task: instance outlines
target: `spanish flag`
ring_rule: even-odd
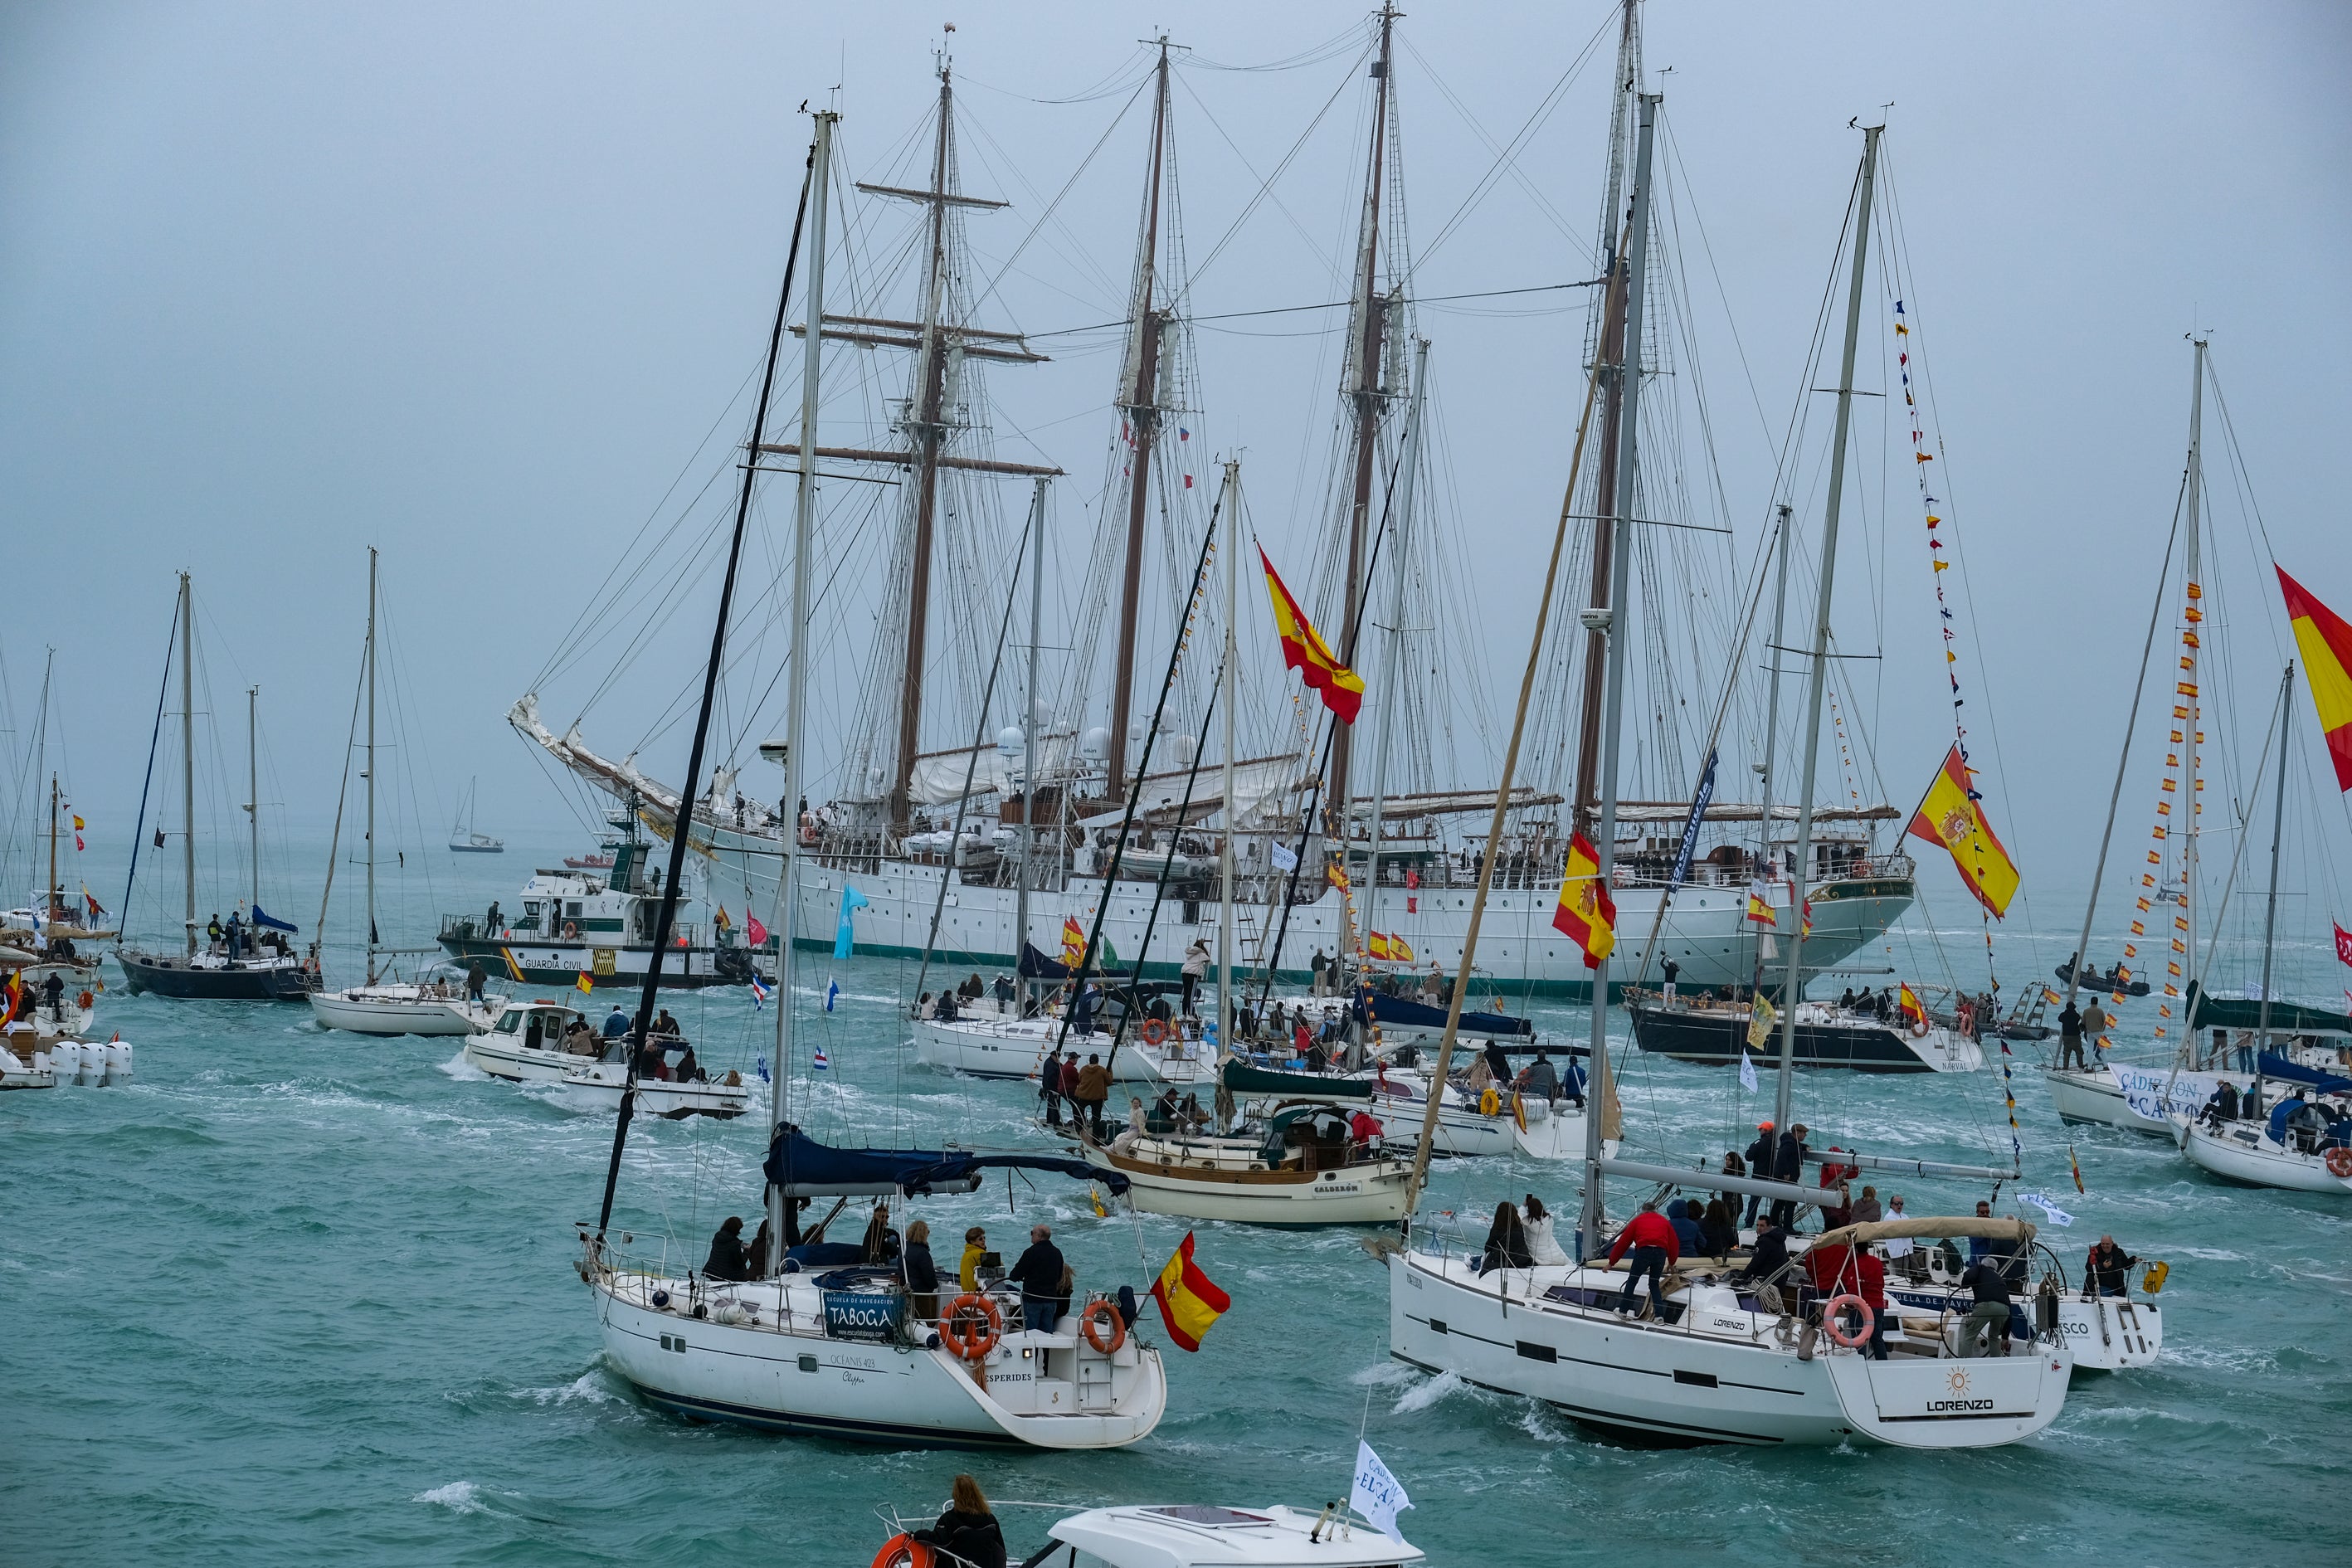
[[[4,985],[0,985],[0,997],[5,997],[5,1006],[0,1006],[0,1024],[13,1023],[24,996],[24,985],[20,971],[12,971]]]
[[[1230,1298],[1198,1268],[1193,1259],[1194,1237],[1189,1231],[1160,1273],[1150,1293],[1159,1306],[1170,1338],[1186,1352],[1198,1352],[1202,1336],[1230,1306]]]
[[[2276,570],[2340,791],[2352,791],[2352,627],[2281,569]]]
[[[1404,939],[1398,935],[1391,934],[1387,938],[1390,957],[1392,961],[1404,963],[1410,963],[1415,961],[1414,951]]]
[[[576,987],[584,994],[593,993],[593,983],[590,973],[583,971],[577,973]]]
[[[1086,950],[1086,932],[1074,917],[1066,917],[1063,931],[1063,961],[1066,966],[1076,969],[1083,963]]]
[[[1392,957],[1389,937],[1375,931],[1370,931],[1367,935],[1367,949],[1372,959],[1388,960]]]
[[[1613,899],[1601,878],[1596,849],[1580,832],[1572,837],[1565,874],[1552,924],[1581,946],[1587,969],[1597,969],[1613,948],[1616,909]]]
[[[1319,692],[1323,703],[1343,722],[1352,724],[1360,710],[1366,685],[1362,678],[1335,657],[1279,577],[1261,546],[1260,554],[1286,666],[1299,670],[1306,684]]]
[[[1969,890],[1997,918],[2002,917],[2021,881],[2017,868],[1985,817],[1957,742],[1948,752],[1911,820],[1906,834],[1946,847]]]
[[[1765,883],[1759,879],[1752,883],[1748,900],[1745,918],[1748,921],[1766,926],[1777,926],[1777,916],[1765,894]]]
[[[1927,1020],[1926,1010],[1906,982],[1899,984],[1897,1002],[1899,1013],[1905,1019],[1924,1024]]]

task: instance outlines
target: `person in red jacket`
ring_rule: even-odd
[[[1679,1259],[1679,1243],[1673,1225],[1658,1213],[1654,1202],[1644,1202],[1637,1214],[1620,1235],[1608,1254],[1612,1268],[1631,1249],[1629,1275],[1617,1306],[1620,1313],[1631,1313],[1635,1310],[1637,1288],[1647,1275],[1653,1316],[1663,1318],[1664,1310],[1661,1276],[1665,1266]]]
[[[1873,1308],[1873,1320],[1867,1353],[1874,1359],[1885,1360],[1889,1354],[1886,1338],[1891,1321],[1885,1290],[1885,1265],[1864,1246],[1832,1245],[1814,1247],[1805,1254],[1804,1264],[1810,1283],[1822,1300],[1846,1293],[1857,1295]]]

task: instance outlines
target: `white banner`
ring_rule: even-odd
[[[1350,1509],[1385,1533],[1396,1534],[1396,1513],[1414,1507],[1405,1490],[1367,1442],[1360,1442],[1349,1502]]]
[[[2176,1070],[2170,1068],[2154,1068],[2116,1064],[2111,1067],[2127,1106],[2137,1115],[2159,1121],[2177,1117],[2192,1121],[2222,1082],[2219,1075]]]
[[[2062,1227],[2071,1227],[2074,1223],[2074,1216],[2055,1205],[2046,1194],[2037,1192],[2022,1192],[2018,1194],[2019,1201],[2042,1209],[2050,1224]]]

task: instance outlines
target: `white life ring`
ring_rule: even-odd
[[[1822,1314],[1822,1329],[1838,1344],[1849,1349],[1857,1348],[1870,1340],[1876,1321],[1875,1310],[1859,1295],[1849,1292],[1832,1298],[1823,1304]],[[1857,1309],[1862,1318],[1861,1329],[1850,1338],[1843,1330],[1841,1310],[1849,1306]]]

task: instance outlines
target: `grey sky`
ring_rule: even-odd
[[[99,832],[128,834],[176,567],[192,569],[212,627],[215,699],[258,679],[282,792],[300,819],[331,811],[370,542],[384,549],[386,579],[443,803],[478,772],[488,828],[566,810],[500,717],[624,546],[736,398],[771,312],[807,129],[795,106],[841,84],[846,174],[868,175],[929,104],[931,44],[945,19],[984,145],[967,139],[966,187],[1017,202],[979,242],[1000,258],[1108,125],[1118,101],[1040,105],[1097,85],[1157,24],[1152,8],[1104,4],[1019,6],[11,6],[0,15],[0,496],[7,520],[5,656],[17,713],[29,711],[44,643],[58,646],[71,773]],[[1751,531],[1764,511],[1773,436],[1790,404],[1860,145],[1847,122],[1893,100],[1888,135],[1989,679],[1968,674],[2000,728],[1995,807],[2035,887],[2086,872],[2121,713],[2092,695],[2127,684],[2178,482],[2189,380],[2185,329],[2207,326],[2252,485],[2281,561],[2352,613],[2352,559],[2330,461],[2351,414],[2352,12],[2334,5],[1782,8],[1657,1],[1646,9],[1647,54],[1740,339],[1710,330],[1708,385],[1735,521]],[[1581,314],[1428,317],[1494,667],[1515,669],[1565,459]],[[1418,8],[1400,75],[1416,237],[1433,237],[1492,160],[1429,71],[1499,140],[1515,132],[1605,15],[1584,4]],[[1598,211],[1606,65],[1584,72],[1519,163],[1567,231],[1506,180],[1425,265],[1424,295],[1571,279]],[[1264,530],[1320,449],[1332,405],[1318,340],[1203,334],[1204,437],[1248,449]],[[1268,168],[1342,80],[1338,59],[1287,72],[1188,71],[1178,110],[1189,234],[1197,263],[1251,191],[1222,132]],[[1352,139],[1323,133],[1199,286],[1201,312],[1325,300],[1356,193]],[[1897,798],[1925,781],[1949,733],[1919,618],[1929,614],[1913,512],[1895,504],[1885,610],[1858,590],[1838,616],[1845,647],[1890,644],[1875,742]],[[1081,476],[1098,463],[1110,367],[1098,356],[993,385],[1044,448]],[[1187,5],[1175,38],[1228,64],[1286,58],[1360,22],[1359,6]],[[1141,156],[1131,116],[1061,215],[1097,266],[1124,282]],[[2222,543],[2251,714],[2274,679],[2283,623],[2228,502]],[[1041,249],[1006,287],[1003,315],[1033,331],[1106,319],[1084,266]],[[667,695],[698,658],[698,628],[640,689]],[[676,731],[648,766],[675,775],[685,744]]]

